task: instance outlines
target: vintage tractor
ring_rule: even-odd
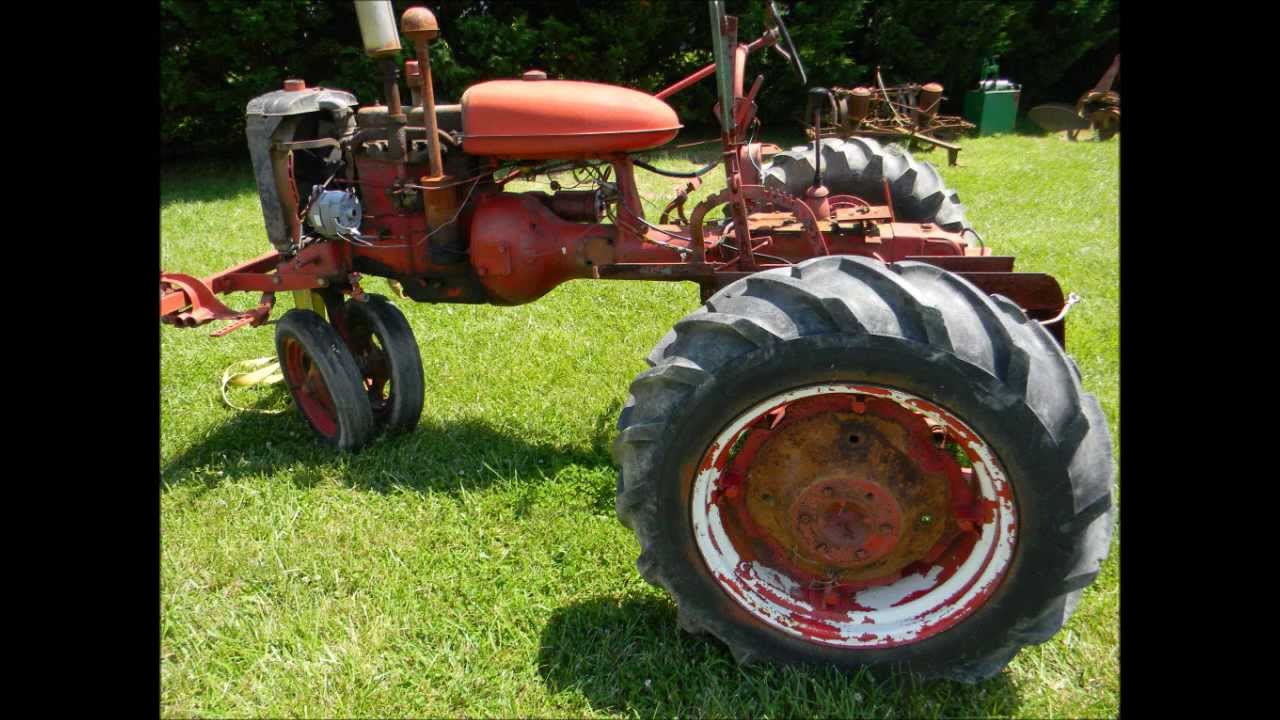
[[[356,2],[365,49],[382,63],[385,105],[358,107],[353,95],[292,80],[248,103],[247,138],[272,252],[205,279],[162,272],[160,319],[182,327],[230,319],[220,332],[268,321],[277,293],[294,292],[297,305],[274,323],[278,359],[293,401],[317,435],[342,450],[359,449],[379,432],[414,429],[423,406],[424,378],[418,346],[404,317],[388,299],[362,291],[362,274],[393,278],[414,301],[513,305],[532,301],[570,279],[691,281],[701,286],[703,303],[657,343],[620,414],[615,450],[618,516],[640,541],[639,572],[674,596],[681,628],[725,641],[737,660],[891,668],[972,682],[995,675],[1024,645],[1045,641],[1061,628],[1107,553],[1111,527],[1112,447],[1101,409],[1063,349],[1066,302],[1057,281],[1044,274],[1012,272],[1013,258],[991,254],[934,167],[872,140],[822,138],[764,160],[770,147],[750,140],[762,75],[746,83],[747,56],[761,48],[777,47],[806,84],[804,68],[775,5],[760,38],[739,44],[737,21],[715,0],[709,6],[715,62],[654,95],[616,86],[549,78],[542,72],[475,84],[453,105],[435,104],[427,44],[440,33],[428,9],[409,7],[398,28],[417,50],[407,72],[414,103],[403,105],[393,57],[401,44],[390,2]],[[632,155],[671,142],[682,124],[663,98],[715,74],[722,148],[719,159],[690,174],[661,170]],[[656,222],[645,216],[634,178],[635,167],[689,180]],[[510,180],[569,169],[587,186],[552,192],[503,192]],[[684,212],[686,192],[719,166],[728,186]],[[215,297],[235,290],[263,293],[256,309],[237,313]]]

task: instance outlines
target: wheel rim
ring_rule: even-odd
[[[856,384],[822,384],[792,390],[765,400],[739,415],[717,436],[702,457],[692,490],[691,520],[700,554],[717,583],[745,610],[771,626],[811,642],[849,648],[884,648],[917,642],[952,627],[989,600],[1012,562],[1018,529],[1013,490],[991,447],[956,415],[921,398],[893,388]]]
[[[393,401],[393,390],[391,376],[391,362],[383,341],[371,328],[349,321],[352,351],[358,367],[361,373],[374,417],[383,421],[390,413]]]
[[[318,367],[312,360],[301,343],[293,338],[284,338],[282,348],[284,377],[298,406],[313,427],[322,435],[331,438],[337,435],[338,425],[336,408],[331,394]]]

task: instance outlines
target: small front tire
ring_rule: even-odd
[[[277,323],[275,341],[282,374],[295,404],[312,430],[325,441],[344,451],[354,451],[366,445],[375,435],[374,420],[360,371],[353,356],[337,330],[318,314],[310,310],[294,309],[287,312]]]
[[[410,432],[418,424],[423,408],[425,390],[422,360],[411,327],[402,312],[384,296],[366,293],[363,300],[349,300],[345,306],[346,325],[351,347],[368,395],[376,426],[388,433]]]

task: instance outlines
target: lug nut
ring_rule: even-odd
[[[823,494],[826,496],[832,496],[834,492],[833,488],[829,486],[823,488]]]
[[[867,558],[869,554],[867,550],[862,548],[860,548],[854,553],[858,560],[863,560]]]
[[[932,523],[934,519],[932,515],[925,513],[927,514],[922,514],[919,518],[919,522],[922,524],[927,525]]]
[[[812,519],[808,513],[802,513],[799,517],[800,522],[806,524],[810,523]]]
[[[893,527],[890,523],[881,524],[879,528],[882,534],[888,534],[893,531]]]

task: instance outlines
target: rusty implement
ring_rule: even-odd
[[[1082,118],[1075,107],[1064,103],[1046,103],[1032,108],[1028,113],[1028,117],[1040,127],[1050,132],[1077,131],[1087,129],[1091,126],[1086,119]]]
[[[1063,103],[1047,103],[1032,108],[1028,114],[1032,121],[1045,130],[1052,133],[1065,131],[1070,140],[1075,141],[1082,130],[1092,128],[1095,140],[1104,141],[1109,139],[1120,131],[1120,95],[1112,90],[1120,65],[1120,55],[1117,54],[1109,67],[1095,86],[1080,97],[1074,107]]]
[[[937,111],[945,98],[943,86],[933,81],[922,85],[915,83],[886,86],[878,67],[876,73],[876,87],[833,88],[835,103],[821,129],[822,137],[842,137],[854,135],[900,141],[904,143],[944,148],[948,154],[948,165],[955,166],[961,147],[953,141],[976,126],[959,116],[943,115]],[[808,130],[809,137],[813,140],[814,130]]]

